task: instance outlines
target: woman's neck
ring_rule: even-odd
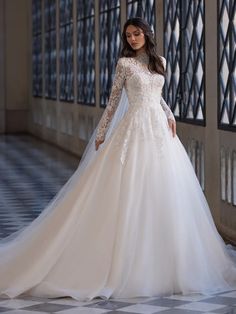
[[[139,53],[136,53],[135,59],[142,63],[147,64],[149,63],[149,58],[145,50],[141,50],[143,51],[139,51]]]
[[[146,51],[144,47],[141,48],[136,51],[136,56],[138,56],[142,54],[146,53]]]

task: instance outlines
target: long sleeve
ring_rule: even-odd
[[[161,97],[160,102],[161,105],[163,110],[164,110],[165,113],[168,120],[169,119],[175,121],[175,118],[170,108],[165,101],[163,97]],[[166,59],[164,57],[160,57],[162,58],[163,65],[165,70],[166,70]]]
[[[168,120],[169,119],[175,121],[175,118],[170,108],[167,104],[163,98],[164,97],[161,97],[160,102],[161,105],[163,110],[164,110],[165,113]]]
[[[125,73],[124,58],[120,58],[117,63],[115,75],[112,87],[111,92],[108,103],[99,122],[97,131],[96,135],[96,139],[99,140],[104,140],[108,129],[112,119],[118,106],[122,91],[123,86],[125,81]]]

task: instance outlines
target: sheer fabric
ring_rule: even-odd
[[[195,293],[211,294],[236,288],[236,267],[229,250],[216,230],[209,208],[186,152],[178,137],[173,137],[167,119],[174,119],[173,115],[162,97],[164,79],[162,75],[150,73],[147,67],[147,56],[143,54],[135,58],[121,58],[118,63],[116,74],[109,103],[89,144],[80,165],[68,182],[38,218],[22,231],[5,240],[0,242],[0,295],[15,297],[21,294],[45,297],[55,297],[70,296],[79,300],[90,300],[98,296],[105,298],[125,298],[141,296],[157,296],[178,293],[186,294]],[[106,139],[96,153],[94,143],[95,139]]]

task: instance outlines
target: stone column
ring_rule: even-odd
[[[219,224],[220,214],[220,178],[219,149],[219,135],[217,123],[217,106],[218,102],[217,93],[217,20],[217,1],[205,1],[205,44],[206,64],[205,68],[206,104],[206,116],[205,139],[205,181],[205,189],[209,204],[216,223]]]

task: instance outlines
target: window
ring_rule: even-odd
[[[236,0],[218,0],[218,128],[231,131],[236,131]]]
[[[108,101],[111,89],[112,83],[112,76],[114,73],[120,49],[120,26],[121,28],[120,19],[120,0],[100,0],[100,5],[99,9],[100,21],[100,103],[102,107],[106,106]]]
[[[33,96],[37,97],[41,97],[42,95],[42,15],[41,0],[35,0],[33,1],[32,2],[32,46],[33,44],[32,51],[32,82],[33,80],[32,87],[32,92]]]
[[[205,80],[204,69],[205,65],[204,42],[204,0],[166,0],[164,3],[164,40],[165,56],[167,60],[167,72],[166,83],[164,89],[166,101],[171,107],[176,116],[177,120],[195,124],[205,125]]]
[[[153,30],[154,32],[155,26],[155,0],[149,0],[145,1],[139,0],[128,0],[127,3],[127,14],[128,18],[135,17],[141,17],[145,19],[150,25],[152,25]]]
[[[95,105],[95,37],[94,39],[95,29],[94,6],[95,5],[94,0],[87,0],[86,2],[79,0],[77,2],[77,89],[78,91],[77,102],[86,105]]]
[[[74,101],[74,82],[73,59],[73,0],[60,0],[60,59],[60,100],[69,101]]]
[[[45,56],[44,54],[45,62],[45,97],[51,99],[56,99],[57,95],[56,94],[56,83],[57,85],[56,76],[56,0],[45,0],[44,3],[45,30]]]

